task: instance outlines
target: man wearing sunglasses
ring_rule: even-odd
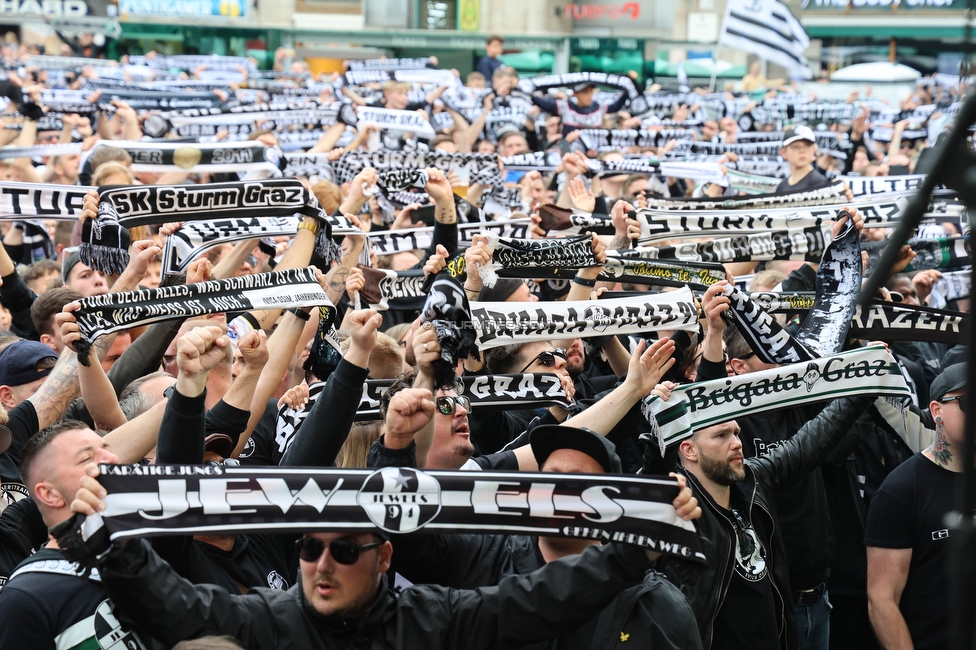
[[[935,427],[935,438],[933,443],[894,469],[887,477],[872,499],[866,524],[868,610],[873,629],[884,648],[946,648],[948,643],[950,601],[946,586],[949,582],[949,529],[945,523],[945,516],[952,506],[963,477],[963,443],[967,405],[966,363],[958,363],[945,367],[932,384],[929,408]]]
[[[199,636],[228,634],[250,649],[296,650],[341,648],[458,648],[483,649],[517,647],[552,639],[578,627],[581,620],[592,620],[606,607],[634,589],[633,599],[653,595],[655,617],[647,623],[651,634],[661,637],[660,625],[684,640],[670,647],[695,648],[690,613],[680,594],[649,570],[660,556],[658,552],[614,544],[585,548],[579,555],[550,557],[538,562],[541,568],[488,589],[454,589],[432,586],[410,586],[397,593],[390,591],[386,574],[393,556],[393,546],[384,533],[307,533],[297,544],[300,561],[299,583],[286,592],[260,588],[243,595],[189,583],[156,555],[144,540],[127,540],[97,561],[101,583],[126,617],[146,633],[168,645]],[[97,480],[98,465],[86,465],[87,475],[71,506],[74,513],[92,514],[104,508],[104,492]],[[393,406],[394,411],[419,427],[436,409],[430,391],[408,388],[412,403]],[[535,454],[557,464],[552,471],[565,471],[586,454],[571,450],[561,453],[536,447]],[[683,488],[673,503],[678,516],[691,520],[701,513],[688,488]],[[607,627],[608,643],[622,637],[615,620]],[[636,616],[645,616],[645,608],[635,608]],[[602,444],[594,438],[586,448]],[[403,392],[394,399],[407,402]],[[396,545],[412,536],[400,536]]]
[[[492,535],[408,535],[396,539],[397,550],[391,567],[401,577],[409,581],[462,589],[499,585],[505,577],[532,572],[557,559],[582,554],[594,541],[513,534]],[[580,618],[544,645],[547,649],[612,647],[623,638],[635,642],[635,647],[700,648],[700,642],[689,606],[680,592],[652,572],[641,585],[622,592],[600,615],[585,622]],[[541,425],[529,431],[527,449],[540,471],[565,474],[580,473],[592,474],[622,473],[621,464],[613,445],[606,437],[588,428],[559,425]],[[391,399],[387,410],[385,439],[378,443],[399,447],[402,440],[410,441],[414,432],[422,429],[424,417],[438,417],[440,410],[429,391],[422,389],[405,389]],[[402,466],[414,466],[412,442],[397,456],[386,456]],[[627,637],[620,637],[621,630],[626,630]]]

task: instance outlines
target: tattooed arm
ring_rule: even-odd
[[[34,395],[27,399],[34,405],[38,420],[38,431],[60,420],[68,406],[72,403],[79,393],[78,360],[75,353],[65,349],[61,354],[54,368]],[[92,345],[92,350],[98,359],[102,358],[114,342],[115,334],[100,336]],[[99,362],[93,358],[92,363]]]

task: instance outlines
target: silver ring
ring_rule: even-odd
[[[424,351],[428,351],[428,344],[429,343],[425,342],[423,347],[424,349]]]

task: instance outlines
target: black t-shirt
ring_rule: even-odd
[[[769,552],[748,519],[748,506],[743,502],[733,499],[732,510],[720,509],[734,531],[735,543],[732,578],[721,607],[714,621],[711,650],[739,650],[746,648],[761,650],[777,650],[780,646],[776,609],[768,562]]]
[[[283,450],[279,450],[276,440],[277,406],[276,400],[269,400],[264,414],[252,433],[239,457],[242,466],[272,466],[277,465],[283,455]]]
[[[865,535],[865,545],[891,549],[912,549],[912,555],[908,577],[901,598],[900,607],[917,650],[945,648],[947,644],[949,600],[946,586],[949,581],[949,531],[942,519],[950,509],[962,476],[939,466],[918,452],[891,472],[876,493],[869,509]]]
[[[7,584],[0,592],[0,648],[29,648],[33,650],[54,650],[58,648],[94,648],[109,647],[130,650],[144,650],[152,646],[118,620],[114,613],[114,607],[96,574],[87,578],[77,564],[68,562],[58,550],[42,549],[21,565]]]
[[[7,507],[0,516],[0,590],[4,586],[16,567],[48,541],[48,531],[39,510],[31,498],[25,498]]]
[[[27,489],[19,475],[18,465],[22,458],[22,449],[27,440],[38,431],[38,419],[34,405],[29,401],[25,401],[8,411],[9,419],[7,426],[13,436],[10,446],[4,453],[0,454],[0,512],[3,507],[28,496]]]
[[[782,180],[780,184],[776,187],[776,192],[783,192],[816,189],[830,184],[830,182],[815,166],[811,172],[801,179],[794,185],[790,185],[788,177]]]

